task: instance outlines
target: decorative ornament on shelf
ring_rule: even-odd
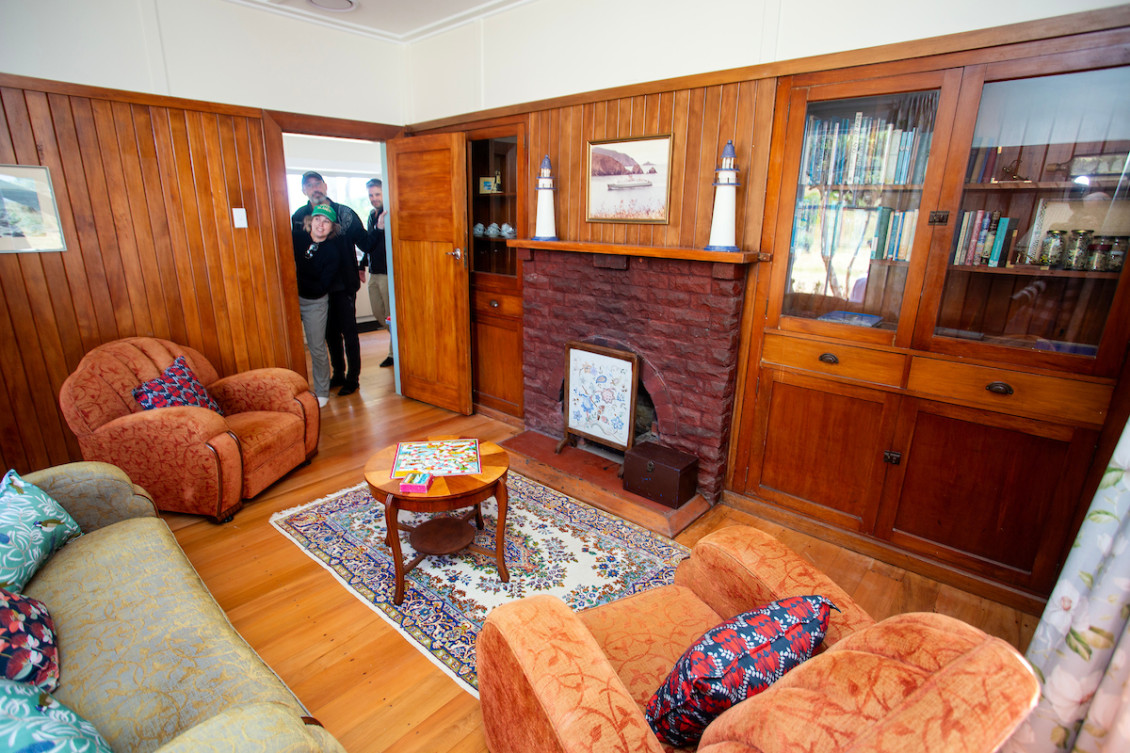
[[[537,181],[537,208],[535,232],[532,240],[543,241],[557,241],[553,199],[554,190],[550,159],[547,153],[541,162],[539,175]]]
[[[710,251],[740,251],[735,242],[736,224],[736,188],[740,185],[737,178],[736,155],[732,140],[728,140],[723,150],[719,167],[716,170],[714,209],[709,243],[704,249]]]

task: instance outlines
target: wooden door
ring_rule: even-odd
[[[389,140],[387,147],[390,169],[393,261],[401,388],[405,396],[464,414],[472,413],[469,284],[466,249],[467,227],[466,223],[467,187],[464,138],[462,134],[439,134]]]

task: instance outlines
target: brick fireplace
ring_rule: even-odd
[[[736,381],[741,317],[747,265],[738,263],[579,252],[564,247],[523,249],[524,400],[526,429],[557,437],[563,437],[562,394],[566,341],[578,340],[632,352],[640,358],[640,380],[655,407],[655,441],[699,457],[698,492],[713,504],[722,492]]]

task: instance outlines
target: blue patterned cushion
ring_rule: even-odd
[[[56,551],[72,538],[81,534],[78,524],[57,502],[37,487],[22,480],[15,471],[11,469],[0,483],[0,587],[13,592],[21,592],[37,569]]]
[[[732,706],[767,689],[774,681],[811,656],[824,638],[830,610],[837,608],[823,596],[797,596],[772,603],[760,609],[744,613],[709,630],[681,656],[664,682],[649,701],[644,714],[660,741],[676,747],[697,743],[706,727],[719,715]]]
[[[47,693],[34,686],[0,678],[0,736],[4,749],[19,753],[111,753],[111,748],[93,726]]]
[[[46,607],[42,602],[27,596],[0,589],[0,677],[31,685],[47,692],[54,692],[59,683],[58,652],[54,624]]]
[[[165,369],[161,376],[143,383],[131,392],[144,410],[164,407],[187,406],[195,406],[207,408],[223,415],[223,411],[218,403],[207,391],[188,366],[184,356],[178,356],[170,366]]]

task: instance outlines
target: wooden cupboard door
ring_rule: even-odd
[[[467,229],[466,220],[467,189],[464,135],[460,134],[441,134],[389,140],[387,147],[390,169],[393,261],[398,341],[398,362],[403,395],[464,414],[472,413],[469,281],[466,250]]]
[[[761,440],[750,463],[751,487],[747,492],[847,530],[869,533],[874,528],[884,473],[883,452],[889,445],[898,398],[891,393],[768,369],[762,370],[758,430]]]
[[[522,335],[521,319],[476,312],[473,321],[474,353],[474,377],[473,394],[475,403],[520,418],[523,410]],[[516,352],[520,357],[514,358]]]
[[[1097,439],[1096,431],[929,401],[909,399],[901,416],[895,444],[904,448],[900,464],[889,472],[878,533],[898,546],[1034,592],[1047,593],[1059,568],[1060,558],[1074,534],[1075,511]]]

